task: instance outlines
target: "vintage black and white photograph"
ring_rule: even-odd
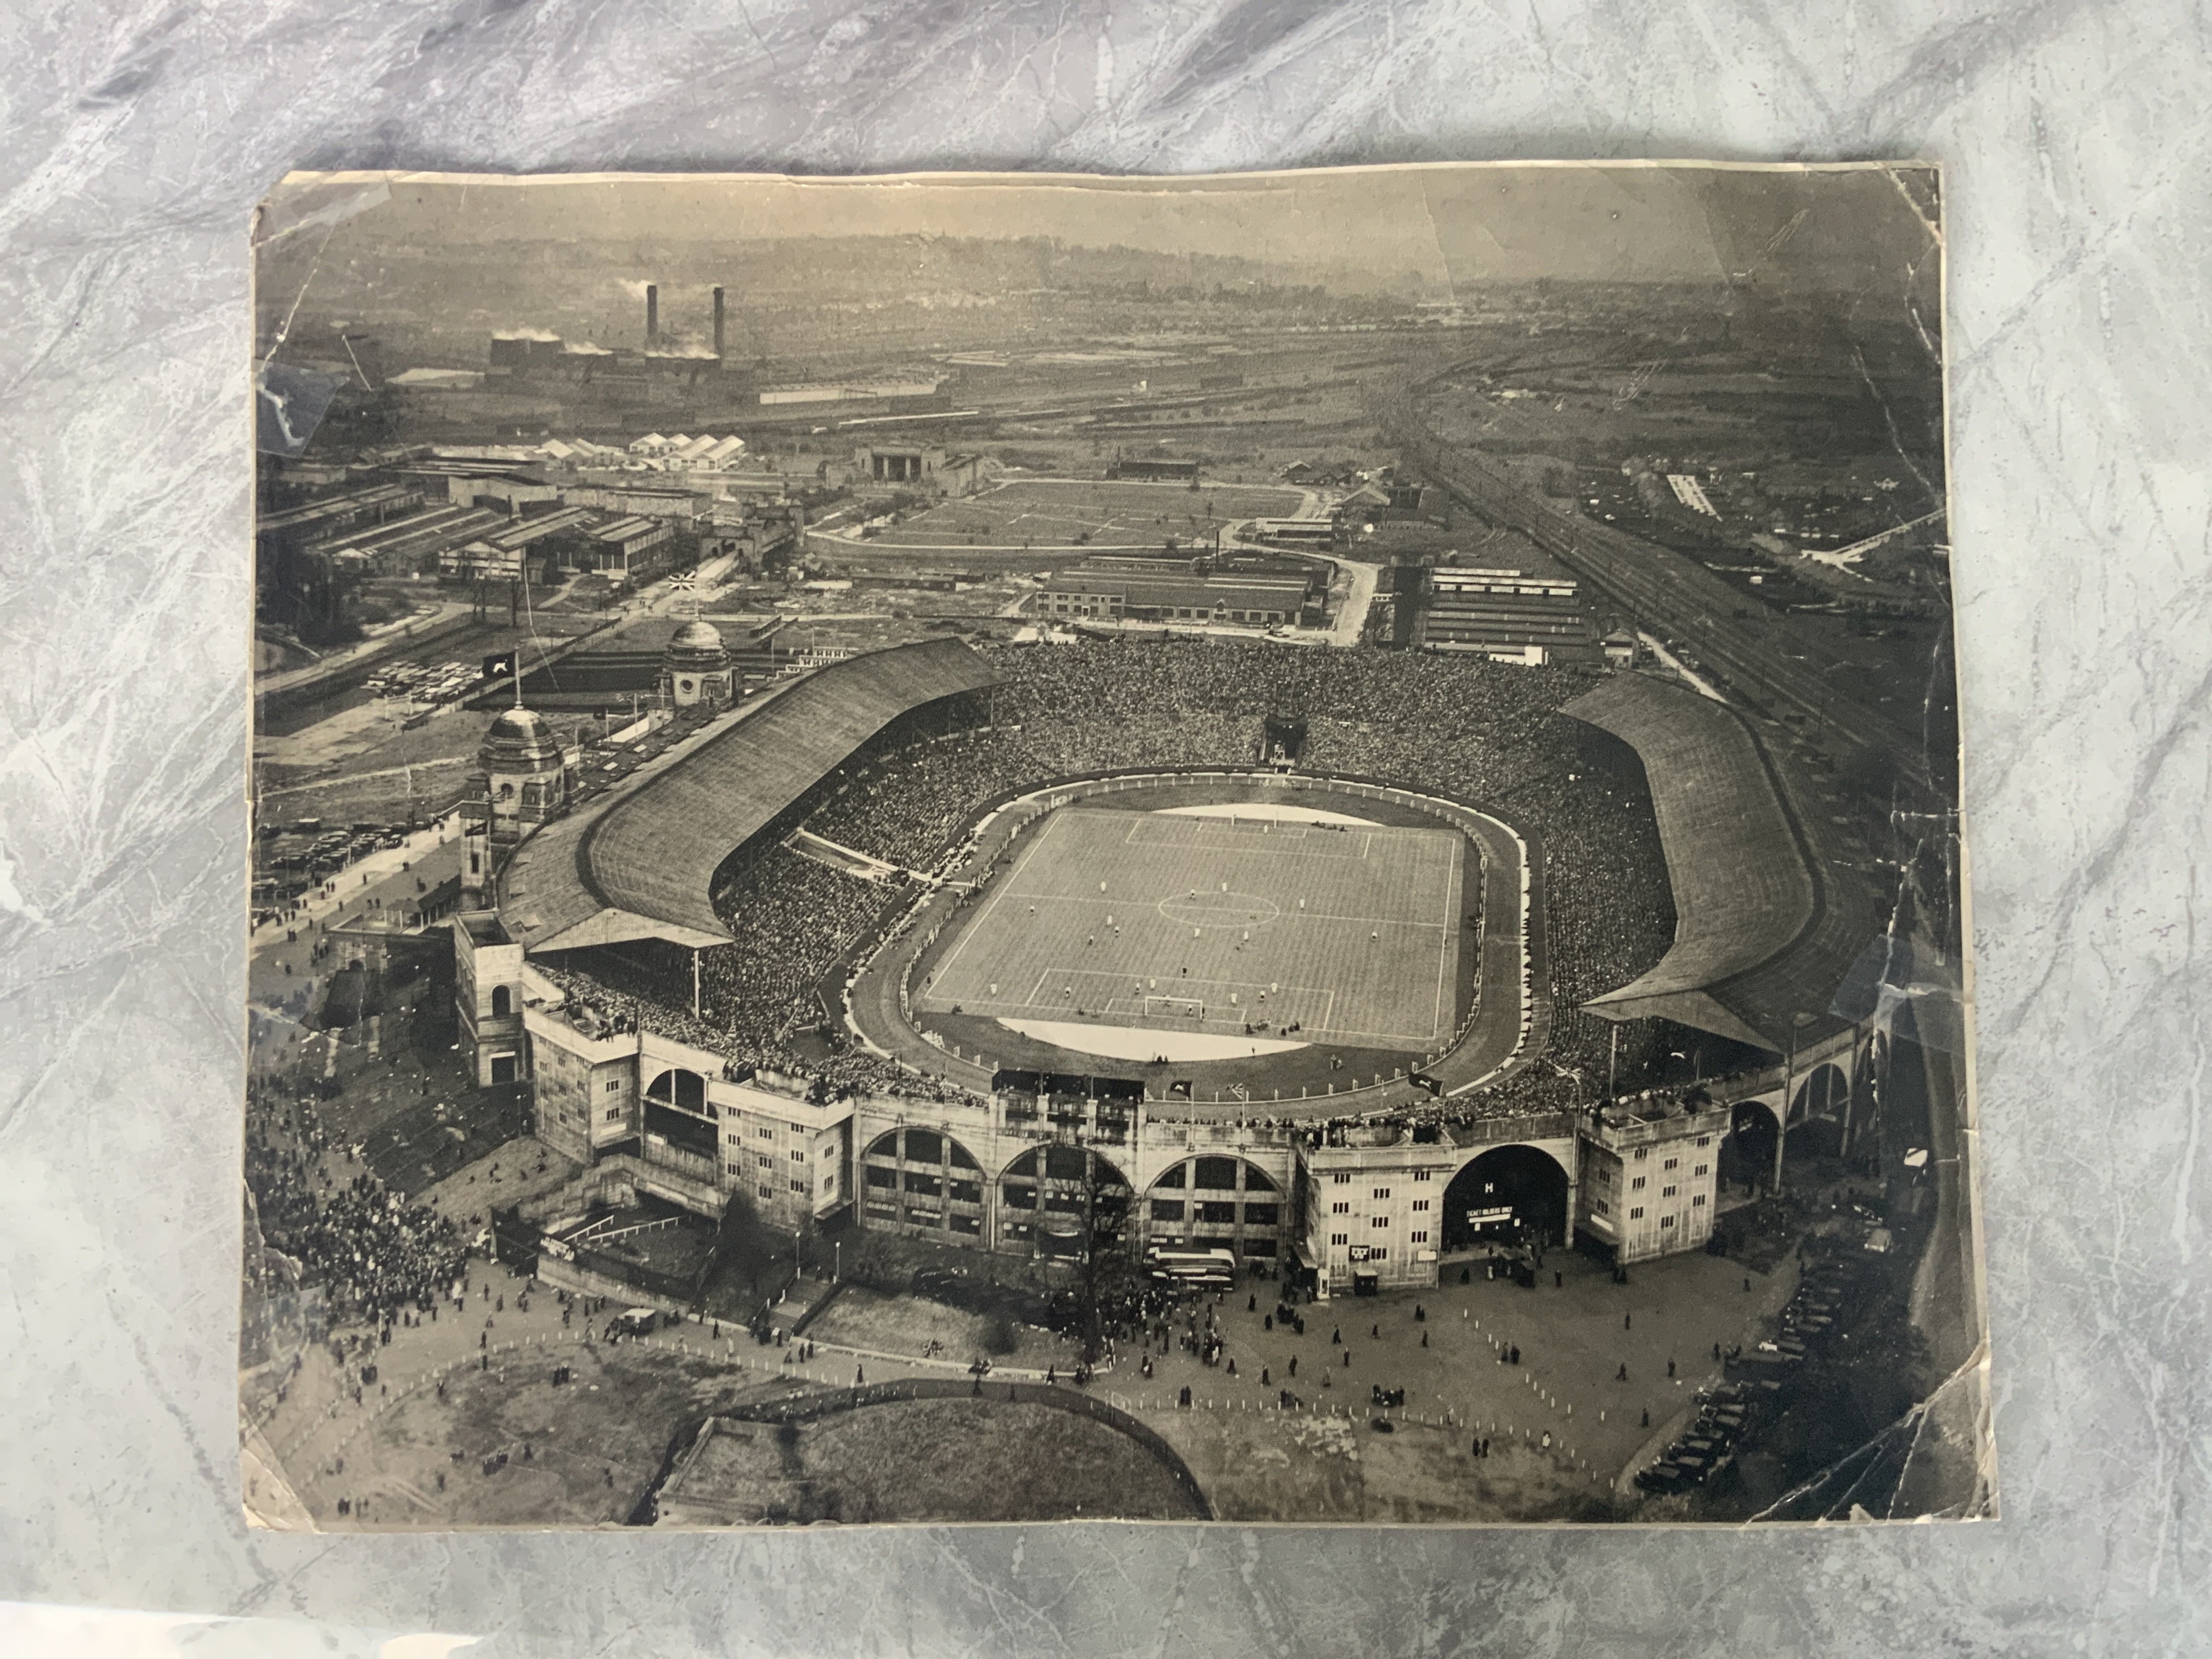
[[[242,1502],[258,1526],[331,1531],[1133,1520],[1416,1524],[1864,1522],[1996,1514],[1974,1176],[1971,993],[1947,504],[1942,193],[1926,165],[1509,164],[1160,177],[293,174],[254,222],[255,659],[240,1405]]]

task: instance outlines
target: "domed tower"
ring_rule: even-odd
[[[511,844],[533,826],[544,821],[568,800],[573,781],[563,747],[548,720],[534,712],[518,706],[500,714],[490,726],[478,755],[485,781],[489,834],[494,845]]]
[[[663,689],[673,707],[683,708],[702,704],[717,708],[732,701],[732,668],[723,638],[715,626],[696,618],[680,626],[667,646],[663,663]]]

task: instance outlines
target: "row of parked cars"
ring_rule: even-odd
[[[478,689],[482,683],[481,666],[454,659],[435,664],[395,663],[380,670],[364,683],[364,688],[374,696],[404,699],[428,705],[449,702]]]
[[[404,824],[368,822],[325,828],[321,820],[309,819],[289,824],[264,823],[258,827],[262,844],[256,860],[255,902],[258,906],[276,907],[378,849],[403,847],[409,832]]]
[[[1780,1407],[1787,1376],[1826,1342],[1845,1316],[1864,1272],[1864,1259],[1839,1254],[1807,1267],[1790,1300],[1778,1316],[1774,1334],[1729,1356],[1728,1381],[1701,1392],[1697,1416],[1656,1462],[1636,1474],[1636,1485],[1654,1495],[1679,1493],[1711,1480],[1731,1463],[1747,1434]]]

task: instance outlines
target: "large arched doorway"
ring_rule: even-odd
[[[1732,1109],[1730,1129],[1719,1152],[1717,1175],[1724,1191],[1727,1184],[1771,1185],[1780,1125],[1773,1108],[1764,1100],[1739,1101]]]
[[[884,1133],[871,1143],[860,1158],[861,1204],[865,1220],[946,1236],[946,1243],[981,1243],[985,1199],[982,1170],[975,1158],[956,1139],[934,1130],[910,1127]]]
[[[1273,1262],[1279,1255],[1281,1229],[1289,1214],[1278,1182],[1258,1165],[1239,1158],[1203,1155],[1178,1162],[1160,1173],[1147,1190],[1146,1219],[1148,1239],[1157,1245],[1206,1249],[1228,1249],[1239,1256]]]
[[[1001,1244],[1012,1249],[1026,1246],[1040,1255],[1069,1261],[1083,1261],[1095,1250],[1113,1248],[1127,1237],[1133,1190],[1125,1176],[1113,1162],[1093,1149],[1052,1142],[1027,1151],[1011,1162],[1000,1177]]]
[[[646,1087],[643,1110],[643,1128],[648,1156],[658,1155],[655,1143],[694,1158],[707,1160],[710,1167],[702,1172],[697,1165],[675,1161],[678,1166],[695,1173],[712,1175],[719,1165],[719,1131],[711,1118],[706,1097],[706,1079],[699,1073],[678,1067],[661,1070]]]
[[[1823,1063],[1798,1082],[1793,1095],[1790,1121],[1792,1127],[1813,1119],[1842,1116],[1850,1092],[1848,1078],[1841,1068],[1832,1063]]]
[[[1565,1241],[1568,1218],[1569,1182],[1565,1170],[1552,1155],[1531,1146],[1514,1145],[1491,1148],[1462,1168],[1445,1188],[1441,1231],[1445,1252],[1464,1250],[1486,1242],[1550,1244]]]

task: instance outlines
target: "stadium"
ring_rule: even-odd
[[[1673,680],[1435,656],[1126,635],[1027,646],[928,641],[835,662],[736,702],[694,704],[613,777],[580,777],[529,711],[502,715],[486,743],[466,910],[454,931],[460,1020],[482,1080],[527,1082],[538,1137],[586,1168],[555,1209],[647,1197],[714,1218],[740,1194],[770,1226],[858,1229],[1074,1269],[1109,1247],[1216,1248],[1335,1293],[1434,1282],[1443,1263],[1499,1238],[1589,1245],[1623,1262],[1701,1246],[1723,1181],[1778,1164],[1784,1136],[1814,1129],[1847,1146],[1863,1112],[1874,1035],[1838,1000],[1855,961],[1883,931],[1867,858],[1778,745],[1735,711]],[[1668,1169],[1664,1201],[1631,1201],[1652,1158]],[[690,628],[687,665],[713,654]]]

